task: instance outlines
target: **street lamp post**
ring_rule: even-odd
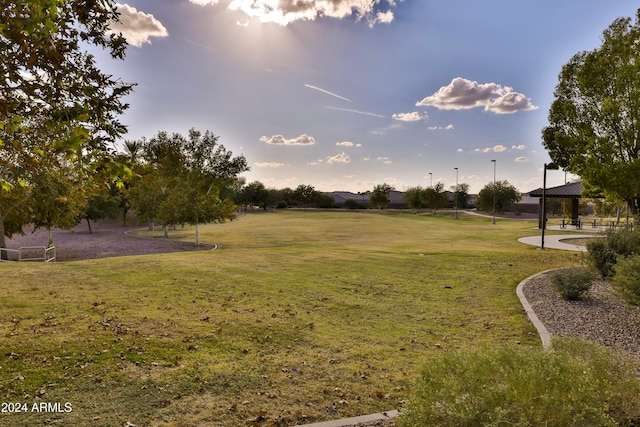
[[[433,188],[433,179],[432,174],[433,176],[432,172],[429,172],[430,180],[430,187]]]
[[[496,222],[496,194],[497,190],[496,185],[496,160],[490,160],[493,164],[494,168],[494,172],[493,185],[494,185],[493,190],[493,217],[492,222],[495,226]]]
[[[544,164],[543,179],[542,205],[541,243],[540,249],[544,251],[544,242],[546,223],[546,170],[557,170],[559,169],[558,165],[552,162],[548,164],[546,163]]]
[[[456,184],[454,194],[454,202],[455,210],[454,219],[458,219],[458,194],[458,173],[459,169],[457,168],[458,167],[454,168],[456,172]]]

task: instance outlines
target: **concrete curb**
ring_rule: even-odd
[[[526,312],[528,317],[538,331],[544,348],[549,349],[551,345],[551,338],[547,329],[537,316],[535,312],[526,298],[523,292],[523,288],[530,280],[558,269],[551,269],[549,270],[545,270],[527,278],[520,282],[516,289],[516,293],[522,305]]]
[[[299,425],[299,427],[345,427],[352,426],[363,423],[389,420],[398,417],[401,413],[397,410],[394,410],[385,412],[367,415],[355,417],[329,421],[303,425]]]

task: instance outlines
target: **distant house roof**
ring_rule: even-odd
[[[549,188],[546,189],[545,193],[546,197],[551,198],[581,198],[584,188],[581,182],[576,182],[574,183],[570,183],[560,186]],[[527,193],[532,197],[542,197],[543,189],[539,188]]]
[[[337,203],[344,203],[348,199],[352,199],[360,203],[369,204],[369,194],[358,194],[350,192],[342,191],[335,191],[326,194],[331,195]]]

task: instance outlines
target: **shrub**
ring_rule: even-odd
[[[355,199],[349,198],[344,201],[343,206],[348,209],[359,209],[360,207],[360,203],[358,203]]]
[[[627,302],[633,305],[640,305],[640,256],[636,255],[619,259],[615,267],[615,274],[611,282],[613,289]]]
[[[414,395],[410,400],[404,413],[397,420],[399,426],[478,426],[493,425],[526,426],[537,425],[592,426],[637,425],[640,420],[640,382],[631,361],[602,347],[585,341],[565,339],[553,342],[553,351],[519,348],[488,349],[483,351],[458,351],[436,354],[429,357],[417,382]]]
[[[590,269],[583,267],[575,267],[571,268],[567,268],[555,271],[550,276],[551,281],[555,288],[561,295],[564,300],[580,300],[588,292],[591,287],[593,279],[593,274]]]
[[[602,277],[606,279],[612,277],[613,273],[613,267],[616,263],[617,255],[610,248],[605,238],[599,238],[591,240],[587,244],[588,260],[592,267],[600,273]]]
[[[640,232],[636,230],[633,231],[622,228],[620,229],[610,229],[606,231],[603,238],[591,240],[587,245],[588,257],[590,263],[595,269],[599,271],[603,278],[607,279],[612,277],[614,272],[614,267],[619,256],[625,257],[633,255],[640,255]]]

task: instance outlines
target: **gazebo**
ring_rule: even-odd
[[[582,193],[584,189],[582,182],[576,182],[550,188],[546,188],[545,193],[546,198],[554,198],[571,199],[571,225],[579,225],[579,201],[582,197]],[[528,193],[530,197],[539,197],[542,203],[543,189],[539,188]],[[542,208],[540,211],[540,225],[542,225]]]

